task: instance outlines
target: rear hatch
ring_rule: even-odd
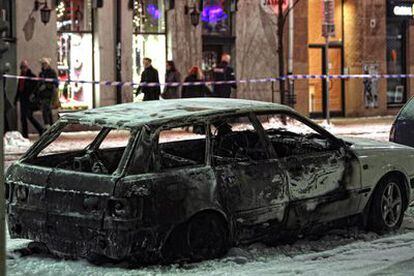
[[[72,254],[82,254],[73,250],[89,250],[89,246],[97,237],[97,233],[102,230],[103,220],[109,199],[112,195],[116,178],[110,175],[101,175],[89,173],[70,171],[54,168],[49,168],[17,163],[9,169],[7,182],[10,188],[9,205],[8,211],[9,215],[9,226],[12,238],[26,238],[47,243],[49,249]]]

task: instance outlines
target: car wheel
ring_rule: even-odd
[[[227,252],[229,244],[228,243],[229,237],[227,224],[223,218],[219,215],[211,213],[197,215],[190,220],[187,227],[187,241],[191,256],[195,260],[201,260],[217,258],[222,256]]]
[[[400,179],[394,176],[393,176],[382,179],[378,188],[374,193],[369,218],[369,225],[370,229],[380,234],[398,229],[401,225],[404,216],[403,203],[403,191]]]

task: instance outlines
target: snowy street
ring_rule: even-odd
[[[346,229],[336,229],[330,231],[320,238],[305,237],[290,245],[283,245],[275,247],[267,247],[261,244],[254,244],[245,248],[232,248],[226,258],[181,266],[176,265],[147,267],[138,269],[129,269],[126,264],[110,264],[100,267],[91,264],[84,260],[58,260],[48,256],[31,255],[23,257],[13,251],[25,247],[29,241],[25,240],[11,240],[7,235],[7,249],[8,253],[7,266],[9,275],[161,275],[277,275],[414,275],[414,205],[407,210],[402,227],[399,231],[383,236],[361,230],[354,227]],[[326,127],[333,133],[339,135],[371,138],[384,141],[388,140],[391,119],[374,121],[368,126],[353,122],[343,124],[334,122],[334,126]],[[6,149],[6,159],[9,164],[24,152],[28,145],[23,143],[19,145],[9,145]],[[81,136],[70,135],[76,145],[76,139],[83,139]],[[65,141],[61,146],[67,148],[69,143]],[[55,150],[60,150],[58,145]]]

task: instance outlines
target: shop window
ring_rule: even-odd
[[[405,66],[405,62],[406,57],[405,52],[406,34],[405,36],[406,25],[405,21],[396,20],[398,21],[387,20],[387,55],[386,59],[387,63],[387,74],[406,74]],[[392,79],[387,79],[387,104],[400,104],[406,101],[406,79],[400,78],[401,79],[394,78]]]
[[[72,31],[77,32],[92,31],[92,5],[91,0],[58,0],[56,8],[57,22],[57,26],[58,32],[63,32]]]
[[[11,0],[7,0],[9,1],[3,1],[3,7],[4,5],[3,12],[3,16],[6,21],[7,26],[7,30],[5,34],[5,37],[8,38],[14,38],[15,35],[13,27],[13,14],[14,8],[13,1]]]
[[[86,33],[58,33],[58,71],[60,80],[62,81],[59,86],[59,94],[62,109],[83,109],[92,108],[93,96],[93,85],[85,83],[76,83],[75,80],[92,80],[93,73],[92,68],[93,59],[92,54],[92,34]],[[84,54],[90,52],[90,54]]]
[[[325,39],[322,35],[323,11],[323,1],[319,0],[308,0],[308,24],[309,44],[325,44]],[[335,36],[329,38],[331,42],[342,42],[342,20],[343,14],[342,7],[343,5],[342,0],[336,0],[335,3],[334,21],[335,25]]]
[[[143,71],[144,70],[142,62],[145,57],[152,59],[152,66],[159,71],[159,80],[163,82],[166,70],[167,48],[167,43],[165,13],[165,0],[134,0],[133,21],[134,32],[133,37],[133,53],[132,57],[133,61],[133,82],[140,82],[140,78]],[[137,96],[134,100],[141,100],[143,96],[142,94]]]
[[[85,83],[78,83],[74,81],[83,80],[91,81],[93,78],[93,36],[92,13],[92,0],[59,0],[56,6],[58,38],[58,50],[57,63],[59,78],[62,81],[59,86],[59,96],[62,109],[69,110],[87,109],[93,107],[93,85]]]
[[[134,14],[133,19],[134,29],[135,33],[165,33],[165,7],[164,0],[134,0]]]
[[[215,0],[209,1],[204,1],[203,8],[201,12],[200,18],[202,22],[203,30],[203,35],[221,35],[228,36],[232,35],[232,24],[233,18],[232,13],[235,9],[235,1]]]
[[[152,66],[158,70],[159,78],[160,82],[163,82],[166,70],[166,36],[158,34],[147,35],[143,34],[138,34],[133,36],[133,81],[139,84],[141,75],[144,69],[142,62],[144,57],[152,58]],[[137,96],[137,100],[143,97],[143,94]]]

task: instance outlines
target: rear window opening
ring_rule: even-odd
[[[56,133],[43,138],[35,147],[30,157],[23,162],[39,166],[51,168],[57,168],[65,170],[90,173],[107,174],[111,174],[115,172],[119,164],[131,136],[131,131],[98,127],[94,126],[82,126],[82,132],[73,132],[72,129],[79,129],[79,124],[66,124]]]
[[[177,128],[162,130],[159,135],[159,139],[157,148],[158,166],[161,171],[169,169],[176,168],[200,165],[204,165],[206,157],[206,126],[203,124],[197,124],[193,125],[189,125]]]

